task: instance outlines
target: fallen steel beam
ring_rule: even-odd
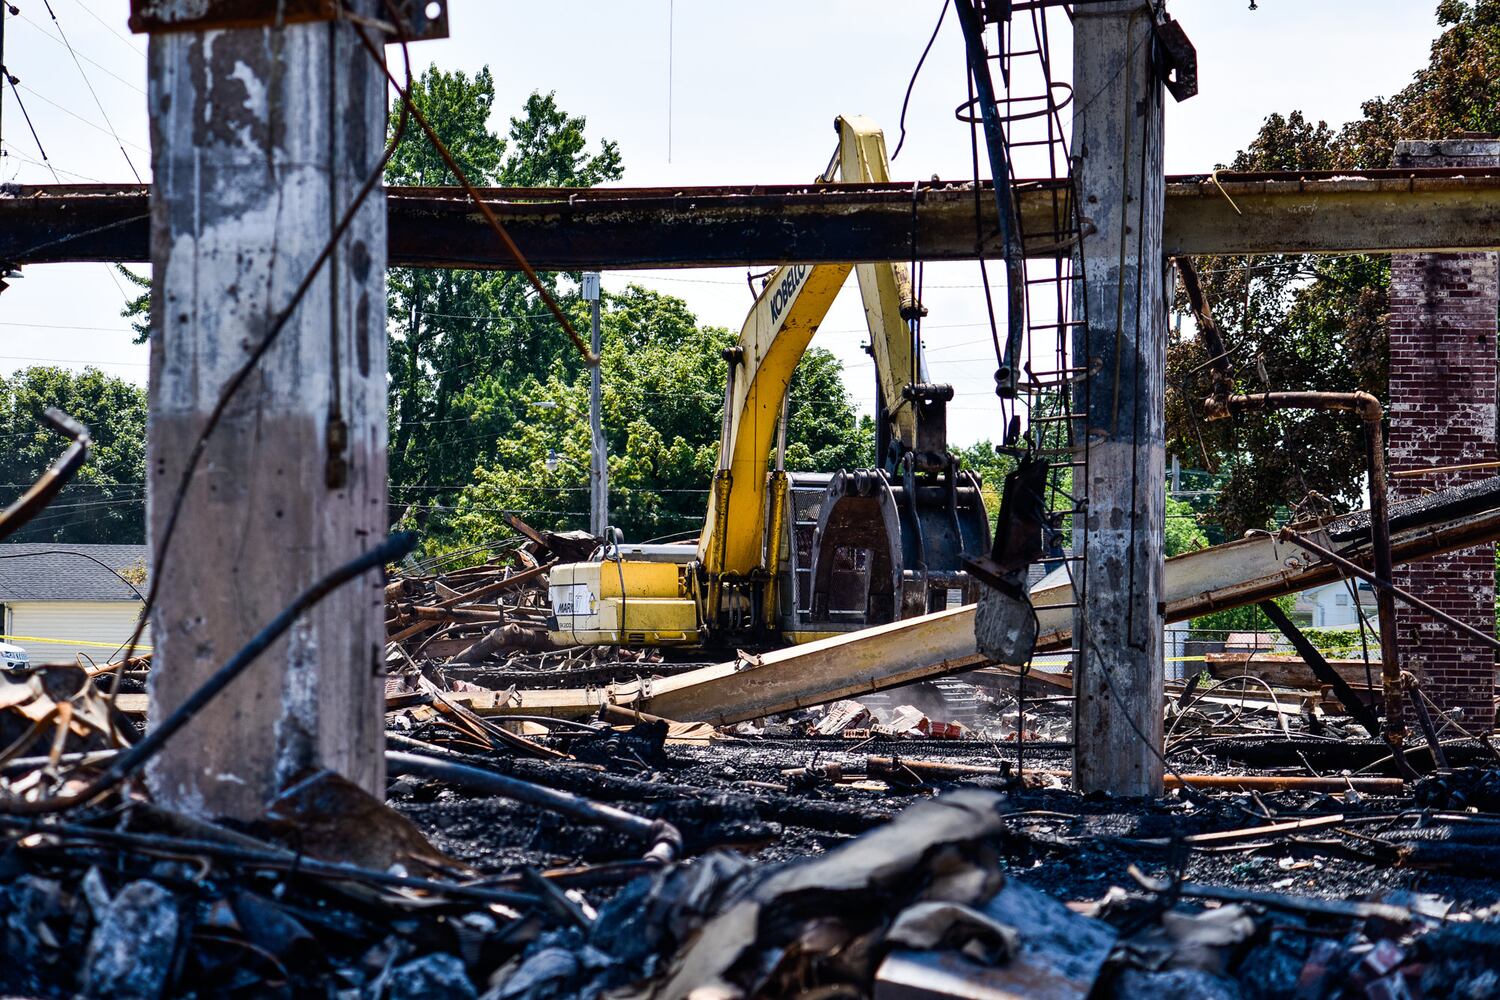
[[[974,606],[970,605],[829,638],[819,641],[660,678],[590,689],[490,692],[449,695],[480,714],[547,714],[577,718],[594,713],[605,702],[628,705],[666,718],[726,725],[966,670],[989,662],[975,649]],[[1259,534],[1167,560],[1165,586],[1168,621],[1180,621],[1217,610],[1254,603],[1338,579],[1342,571],[1301,546]],[[1402,564],[1500,537],[1500,479],[1493,490],[1467,487],[1392,507],[1392,561]],[[1068,644],[1071,630],[1071,585],[1058,572],[1032,589],[1043,642],[1054,648]],[[1359,565],[1371,562],[1368,523],[1361,512],[1321,528],[1329,537],[1344,538],[1343,553]]]
[[[989,185],[941,182],[916,184],[802,185],[678,188],[486,189],[486,201],[538,270],[613,269],[766,265],[793,262],[859,262],[911,258],[936,261],[998,256],[996,204]],[[1196,175],[1168,177],[1163,250],[1168,255],[1433,251],[1500,248],[1500,170],[1399,169],[1348,173],[1321,172]],[[68,261],[148,261],[150,191],[142,185],[7,185],[0,189],[0,262],[18,265]],[[392,266],[509,270],[517,266],[479,215],[456,188],[397,188],[387,189],[389,261]],[[1053,232],[1064,189],[1058,180],[1019,181],[1015,191],[1023,232]],[[1025,247],[1029,256],[1056,254],[1056,243],[1032,238]],[[976,196],[982,222],[975,225]]]
[[[971,669],[987,662],[974,646],[974,606],[970,605],[678,674],[595,688],[447,693],[445,698],[482,715],[526,714],[581,718],[595,713],[605,703],[625,705],[671,719],[725,725]],[[1213,611],[1250,604],[1338,579],[1341,571],[1300,546],[1260,534],[1169,559],[1166,569],[1167,620],[1181,621]],[[1475,485],[1448,492],[1467,513],[1446,516],[1443,493],[1392,507],[1392,558],[1397,565],[1500,538],[1500,507],[1476,507],[1494,501],[1488,491],[1475,496]],[[1033,592],[1044,643],[1056,647],[1069,643],[1071,586],[1043,581]],[[1323,528],[1332,537],[1349,538],[1342,552],[1357,564],[1370,564],[1367,525],[1359,538],[1361,517],[1358,513]]]

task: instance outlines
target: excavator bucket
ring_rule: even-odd
[[[1027,589],[1028,569],[1043,555],[1043,539],[1047,514],[1044,494],[1049,464],[1028,456],[1006,477],[997,524],[997,537],[990,555],[965,560],[965,566],[982,585],[975,621],[976,643],[980,652],[1000,663],[1023,666],[1032,658],[1038,636],[1038,620]]]
[[[876,469],[792,477],[789,502],[790,580],[784,610],[784,630],[809,637],[883,624],[974,601],[980,591],[961,563],[964,556],[987,552],[990,544],[989,520],[976,476],[952,466],[939,475],[918,474],[909,463],[898,476]]]

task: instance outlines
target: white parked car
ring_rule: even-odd
[[[0,670],[15,673],[24,673],[29,671],[29,656],[26,650],[21,647],[12,644],[0,642]]]

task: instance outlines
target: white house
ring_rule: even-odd
[[[0,545],[0,640],[26,648],[32,663],[79,662],[80,653],[97,664],[109,661],[129,638],[139,618],[146,586],[147,546],[141,545],[25,543]],[[140,641],[149,646],[149,628]]]
[[[1336,582],[1299,592],[1293,612],[1310,616],[1309,627],[1355,627],[1359,620],[1350,591],[1350,585],[1343,582]],[[1376,598],[1372,587],[1362,580],[1353,582],[1366,621],[1372,621],[1376,613]]]

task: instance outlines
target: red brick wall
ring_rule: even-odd
[[[1495,253],[1394,255],[1390,296],[1390,400],[1388,466],[1392,471],[1496,459],[1497,389],[1496,334],[1500,295],[1500,271]],[[1493,726],[1496,680],[1495,651],[1398,604],[1402,667],[1419,676],[1426,691],[1442,709],[1461,707],[1464,728]],[[1493,634],[1495,546],[1487,545],[1397,568],[1396,583],[1465,622]],[[1456,166],[1500,164],[1500,142],[1488,139],[1399,143],[1398,166]],[[1500,470],[1490,469],[1391,479],[1394,501],[1491,476]]]

